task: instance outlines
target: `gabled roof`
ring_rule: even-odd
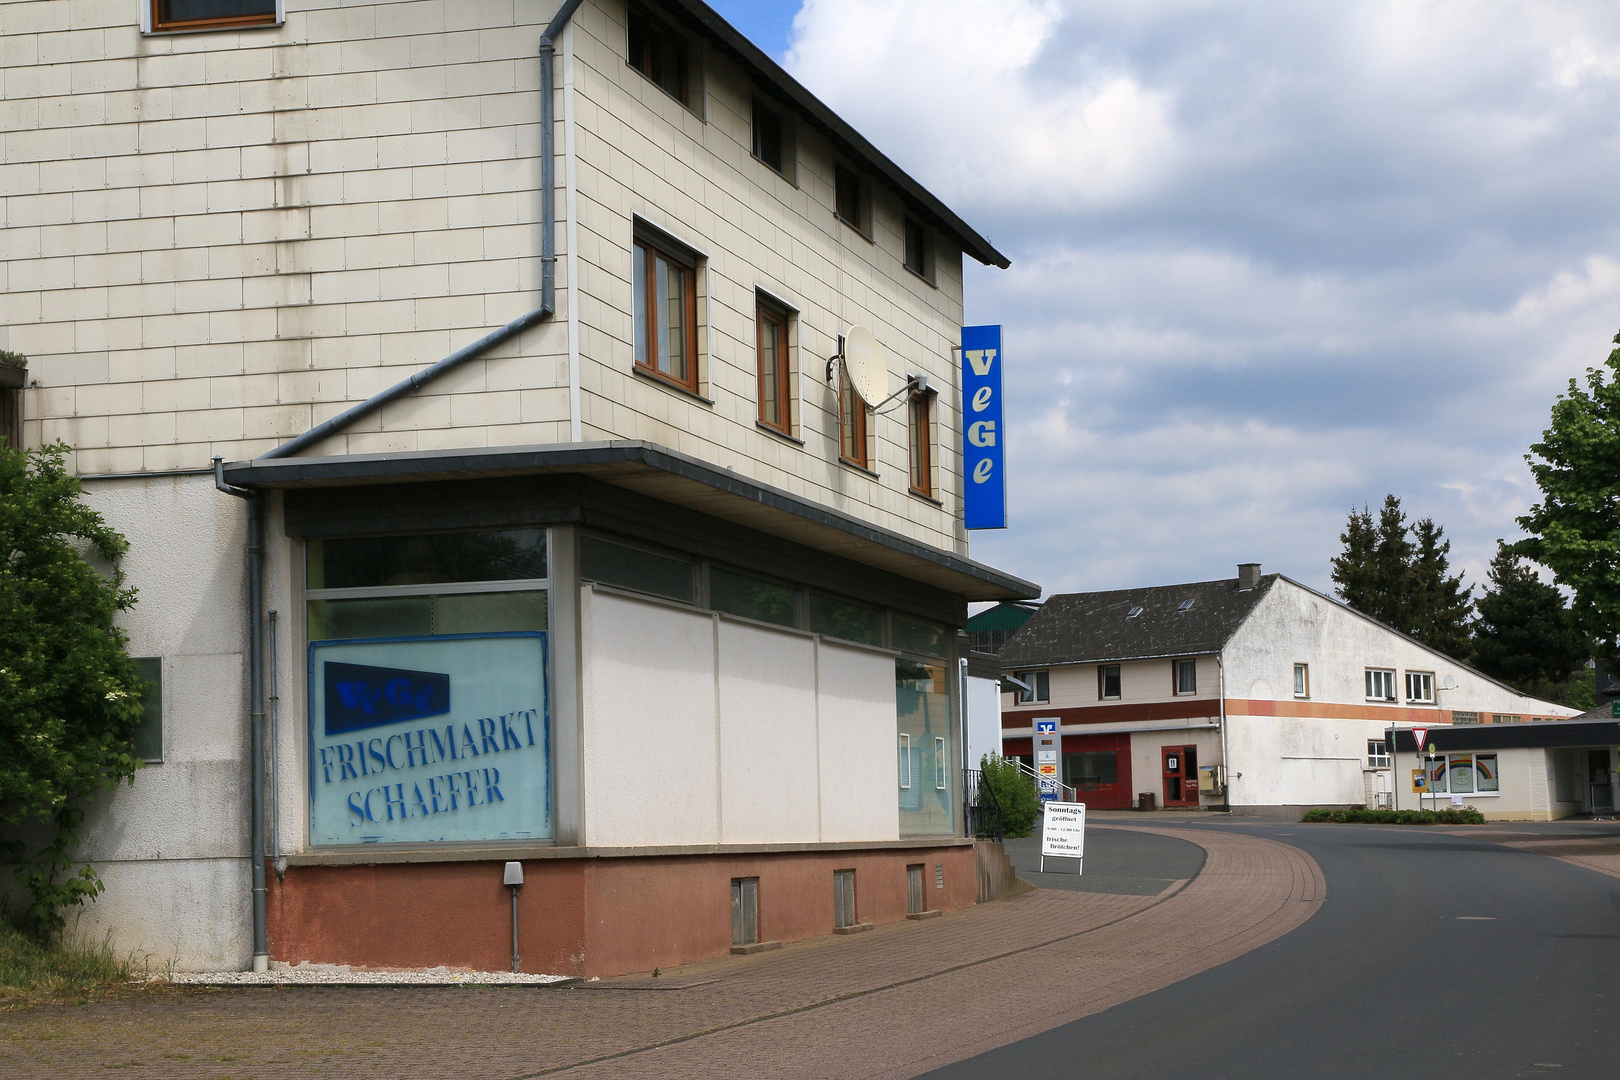
[[[702,0],[658,0],[671,14],[704,37],[756,79],[761,91],[793,110],[800,119],[818,130],[846,155],[880,177],[913,207],[913,211],[956,239],[967,254],[986,265],[1007,268],[1011,262],[988,241],[879,150]]]
[[[1010,639],[1000,654],[1004,668],[1042,667],[1076,663],[1212,654],[1219,652],[1281,575],[1264,575],[1256,588],[1240,592],[1238,578],[1187,584],[1051,596],[1024,627]],[[1189,599],[1192,605],[1180,610]]]

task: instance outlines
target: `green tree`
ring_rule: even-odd
[[[1587,643],[1574,626],[1563,595],[1555,586],[1546,583],[1506,545],[1500,545],[1489,571],[1489,584],[1477,604],[1478,617],[1474,629],[1474,663],[1480,670],[1527,693],[1548,697],[1584,663],[1588,655]]]
[[[83,502],[81,485],[64,467],[68,447],[59,443],[26,454],[0,445],[0,829],[5,830],[0,850],[32,897],[24,922],[35,932],[48,935],[64,926],[61,909],[93,899],[104,887],[91,866],[70,872],[86,797],[131,777],[140,765],[131,740],[141,714],[144,687],[126,649],[126,637],[113,620],[134,604],[135,590],[126,586],[117,565],[128,543]],[[106,572],[97,571],[86,555],[100,557]]]
[[[1529,536],[1511,546],[1513,551],[1551,569],[1557,582],[1573,591],[1572,613],[1577,627],[1593,645],[1595,654],[1612,667],[1620,666],[1620,472],[1620,348],[1611,352],[1604,367],[1587,369],[1585,390],[1574,378],[1552,408],[1550,425],[1526,457],[1544,499],[1517,521]]]
[[[981,759],[982,781],[990,790],[1001,810],[1004,835],[1010,838],[1029,836],[1040,809],[1040,801],[1033,782],[1022,773],[1015,761],[999,756],[987,754]]]
[[[1345,532],[1340,535],[1344,550],[1332,560],[1332,576],[1338,596],[1350,606],[1446,654],[1460,657],[1468,655],[1472,599],[1460,575],[1449,574],[1450,542],[1444,538],[1443,528],[1427,517],[1409,526],[1398,498],[1388,494],[1375,520],[1370,508],[1350,512]]]

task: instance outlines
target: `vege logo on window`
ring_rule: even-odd
[[[425,717],[449,713],[451,705],[449,674],[376,667],[348,663],[326,662],[323,671],[325,687],[325,734],[329,736]]]

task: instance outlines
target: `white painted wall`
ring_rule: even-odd
[[[999,680],[970,677],[966,680],[967,744],[964,760],[967,768],[977,769],[985,754],[1000,754],[1002,746],[1001,711],[1002,696],[999,691]]]
[[[598,847],[739,843],[801,843],[897,839],[898,819],[894,662],[890,654],[585,586],[581,591],[583,668],[585,844]]]

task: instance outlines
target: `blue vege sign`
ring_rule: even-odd
[[[1001,326],[962,327],[962,347],[964,507],[965,527],[969,529],[1007,528],[1002,389],[1002,365]]]
[[[552,836],[544,633],[528,632],[392,639],[315,642],[310,645],[310,840],[313,845],[548,838]]]

